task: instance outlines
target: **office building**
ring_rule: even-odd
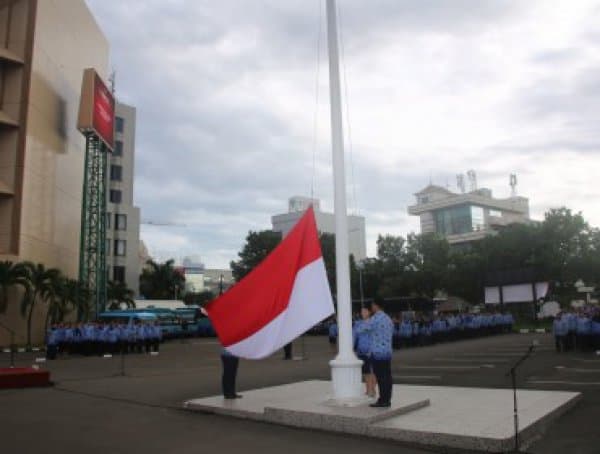
[[[115,112],[115,147],[108,160],[107,213],[106,227],[107,237],[107,266],[108,280],[123,282],[138,295],[139,291],[140,261],[139,257],[140,243],[140,209],[133,205],[133,192],[135,149],[136,108],[117,102]]]
[[[317,226],[318,232],[335,234],[335,217],[333,213],[324,212],[320,210],[320,200],[297,196],[289,198],[288,205],[288,212],[272,216],[272,231],[281,232],[284,237],[289,232],[301,217],[306,209],[312,204],[313,205]],[[353,255],[355,260],[359,261],[366,258],[366,250],[365,217],[356,215],[348,215],[349,241],[349,252]]]
[[[495,233],[502,228],[513,223],[530,223],[529,212],[529,203],[527,198],[515,196],[503,199],[493,198],[491,190],[486,188],[474,189],[469,192],[455,193],[443,187],[431,184],[422,190],[416,193],[416,204],[408,207],[408,213],[420,217],[420,225],[421,233],[436,233],[446,238],[451,245],[466,244],[472,241],[481,239],[487,235]]]
[[[0,62],[1,81],[0,88],[0,259],[18,262],[27,260],[60,270],[69,277],[78,278],[79,248],[85,141],[76,126],[83,70],[94,67],[105,81],[108,75],[109,44],[83,0],[9,0],[0,2]],[[7,312],[0,315],[0,322],[16,331],[16,343],[24,343],[26,323],[19,313],[17,292],[11,292]],[[40,304],[34,313],[32,330],[34,343],[42,340],[46,305]],[[7,333],[0,329],[0,345],[7,345],[9,341]]]

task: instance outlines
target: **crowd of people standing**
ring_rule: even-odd
[[[589,305],[575,310],[559,312],[553,322],[553,332],[555,340],[556,352],[577,351],[596,351],[600,350],[600,308]]]
[[[111,322],[65,323],[50,326],[46,336],[46,354],[48,359],[54,359],[61,354],[90,356],[93,355],[139,353],[145,352],[158,351],[162,336],[161,327],[156,323],[144,323],[139,320],[134,323]]]

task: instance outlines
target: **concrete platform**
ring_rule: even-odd
[[[306,381],[291,384],[246,391],[242,399],[226,400],[219,396],[189,400],[184,403],[184,408],[194,411],[207,412],[291,426],[352,434],[394,440],[418,445],[431,446],[459,451],[470,450],[493,452],[503,452],[511,449],[514,443],[513,407],[512,390],[504,389],[469,388],[407,385],[394,385],[392,406],[388,409],[374,409],[365,404],[357,406],[332,406],[328,400],[332,385],[327,381]],[[542,434],[549,423],[574,405],[581,397],[580,393],[530,390],[518,390],[521,444],[525,445]]]

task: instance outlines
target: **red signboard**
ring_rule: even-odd
[[[78,123],[78,129],[83,133],[87,135],[91,133],[97,135],[99,139],[103,141],[107,148],[112,151],[114,147],[114,128],[115,102],[112,94],[94,69],[89,68],[84,71],[83,78]]]
[[[93,120],[93,125],[94,129],[99,136],[111,150],[114,148],[114,98],[97,74],[95,74],[94,89]]]

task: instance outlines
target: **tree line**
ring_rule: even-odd
[[[378,295],[383,297],[416,296],[433,298],[440,294],[457,296],[475,305],[483,301],[486,278],[493,273],[522,269],[534,270],[537,279],[552,282],[552,297],[563,304],[578,296],[573,284],[580,279],[588,285],[600,285],[600,230],[589,225],[580,213],[574,213],[568,208],[550,209],[541,222],[508,225],[497,233],[463,246],[451,246],[445,238],[434,233],[418,234],[411,233],[406,236],[379,235],[377,241],[376,256],[358,263],[350,256],[352,295],[354,299],[360,298],[360,284],[359,273],[362,273],[363,295],[368,298]],[[281,234],[269,230],[248,232],[245,243],[236,260],[230,263],[235,280],[239,280],[251,271],[281,240]],[[335,240],[333,234],[321,233],[320,238],[326,268],[331,288],[335,293]]]
[[[77,280],[65,276],[58,268],[46,268],[43,264],[27,261],[15,263],[11,261],[0,261],[0,315],[6,313],[9,302],[9,291],[14,290],[18,297],[15,303],[19,304],[20,312],[26,323],[27,346],[31,346],[31,333],[33,317],[36,308],[41,307],[45,315],[44,328],[47,329],[51,324],[63,322],[70,315],[75,313],[77,321],[88,320],[91,312],[91,296],[89,290]],[[107,305],[109,309],[116,309],[124,305],[128,307],[135,307],[134,292],[121,282],[109,281],[107,285]]]

